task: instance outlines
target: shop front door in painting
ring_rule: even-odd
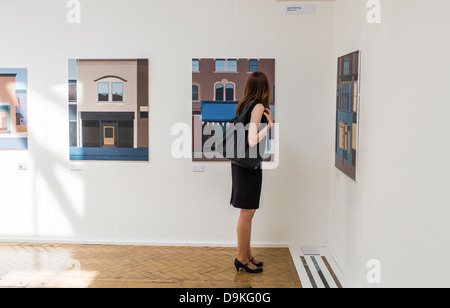
[[[106,147],[114,147],[116,146],[115,142],[116,138],[116,127],[112,125],[107,125],[103,126],[103,145]]]

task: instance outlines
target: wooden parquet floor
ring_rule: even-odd
[[[265,263],[263,274],[237,273],[233,264],[237,248],[164,247],[142,246],[67,245],[41,244],[0,244],[0,287],[37,288],[72,288],[216,288],[301,288],[301,284],[288,249],[268,248],[254,248],[253,252],[257,258]]]

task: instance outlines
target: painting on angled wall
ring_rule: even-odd
[[[244,93],[248,78],[252,72],[260,71],[265,73],[268,77],[271,88],[271,96],[270,108],[275,119],[275,59],[265,59],[251,58],[239,59],[235,58],[231,59],[205,59],[198,58],[192,60],[192,114],[193,146],[193,161],[225,161],[225,159],[215,152],[213,137],[220,137],[225,129],[225,125],[236,116],[235,111],[237,105],[244,97]],[[272,160],[274,151],[271,148],[271,142],[267,142],[266,151],[268,158],[267,160]],[[274,136],[270,135],[268,140],[272,140]]]
[[[28,149],[28,126],[27,103],[27,69],[23,68],[0,68],[0,150],[5,149]]]
[[[68,99],[69,117],[70,159],[74,161],[149,161],[149,108],[148,59],[69,59]]]
[[[335,164],[337,168],[352,179],[356,181],[357,171],[357,161],[359,121],[359,100],[360,78],[360,52],[356,51],[338,59],[337,93],[336,124],[336,141]]]

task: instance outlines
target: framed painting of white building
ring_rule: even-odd
[[[149,139],[148,125],[149,114],[148,99],[149,95],[148,74],[148,59],[70,59],[69,63],[68,100],[69,113],[70,159],[74,161],[149,161]]]

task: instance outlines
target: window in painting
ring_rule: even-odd
[[[98,102],[109,102],[109,83],[107,82],[98,82],[97,86],[98,92]]]
[[[224,86],[221,84],[217,84],[216,87],[216,101],[224,101]]]
[[[111,83],[112,93],[112,101],[115,102],[123,102],[124,100],[124,83],[122,82],[113,82]]]
[[[226,101],[234,101],[234,85],[232,84],[227,84],[226,87]]]

